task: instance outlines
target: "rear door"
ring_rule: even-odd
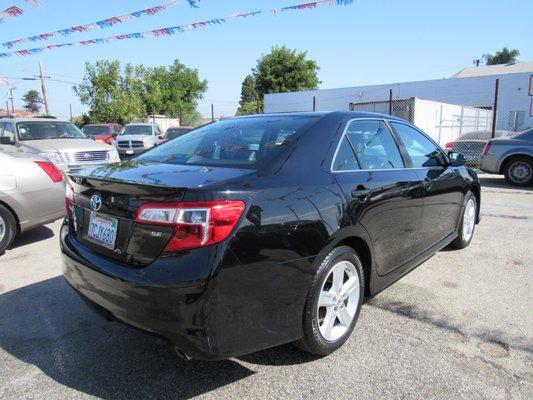
[[[417,174],[406,166],[395,138],[389,129],[385,121],[377,119],[354,119],[347,123],[332,165],[333,175],[342,188],[346,202],[343,225],[351,225],[359,223],[367,230],[373,243],[375,261],[380,275],[385,275],[406,263],[415,256],[415,244],[422,215],[422,199],[418,197],[419,180]]]
[[[400,122],[391,122],[391,126],[404,146],[413,168],[422,184],[420,194],[423,198],[424,209],[417,242],[416,252],[421,253],[436,244],[450,235],[456,230],[464,196],[465,182],[458,168],[449,166],[446,156],[441,148],[422,132],[410,125]]]

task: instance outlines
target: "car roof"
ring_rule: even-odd
[[[244,116],[232,117],[227,119],[242,119],[256,117],[297,117],[301,116],[306,117],[315,117],[336,116],[340,118],[354,118],[352,119],[361,118],[379,118],[402,122],[406,122],[406,120],[393,116],[386,114],[372,112],[360,111],[316,111],[312,112],[295,112],[279,113],[257,114]]]

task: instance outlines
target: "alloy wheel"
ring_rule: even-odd
[[[514,182],[519,184],[524,183],[530,180],[532,176],[533,172],[531,167],[528,163],[521,161],[517,161],[510,165],[509,170],[509,176]]]
[[[318,301],[317,314],[320,332],[323,338],[328,341],[335,341],[339,339],[349,330],[357,310],[360,294],[360,285],[359,276],[355,267],[350,261],[341,261],[332,268],[322,285]]]
[[[463,218],[463,225],[462,234],[464,242],[468,242],[471,238],[473,234],[475,225],[476,215],[476,203],[474,199],[470,198],[467,203],[465,207]]]
[[[1,243],[4,239],[6,234],[6,224],[2,216],[0,216],[0,241]]]

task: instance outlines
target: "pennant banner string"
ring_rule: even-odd
[[[16,6],[12,6],[2,11],[0,11],[0,22],[2,22],[6,19],[10,18],[14,18],[23,14],[23,10]]]
[[[6,58],[16,56],[28,56],[40,53],[44,51],[65,47],[74,46],[85,46],[97,44],[103,44],[130,39],[140,39],[150,37],[157,37],[173,35],[177,33],[193,30],[200,28],[226,23],[239,18],[243,19],[247,17],[262,15],[276,15],[287,11],[313,9],[320,6],[350,5],[357,0],[321,0],[277,9],[261,10],[244,13],[237,13],[227,17],[214,19],[183,25],[152,30],[144,32],[125,34],[103,38],[91,39],[74,42],[58,44],[54,44],[46,46],[9,52],[0,53],[0,58]]]
[[[113,17],[98,21],[82,25],[73,26],[68,28],[13,40],[1,44],[10,49],[16,46],[24,44],[28,42],[34,42],[45,41],[56,36],[68,36],[74,33],[90,31],[96,29],[103,29],[144,16],[152,16],[167,10],[167,8],[181,3],[179,0],[173,0],[153,7],[118,16]],[[187,0],[187,3],[192,7],[199,8],[198,4],[196,4],[202,0]]]

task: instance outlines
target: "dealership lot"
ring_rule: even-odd
[[[121,325],[105,321],[88,310],[62,278],[58,245],[59,221],[23,235],[0,259],[0,399],[102,398],[106,399],[157,398],[293,398],[382,398],[525,399],[533,397],[533,295],[532,290],[533,190],[510,188],[501,177],[482,175],[482,219],[471,246],[461,251],[444,250],[366,304],[354,333],[346,345],[328,358],[316,359],[286,346],[216,363],[180,360],[165,341]]]

